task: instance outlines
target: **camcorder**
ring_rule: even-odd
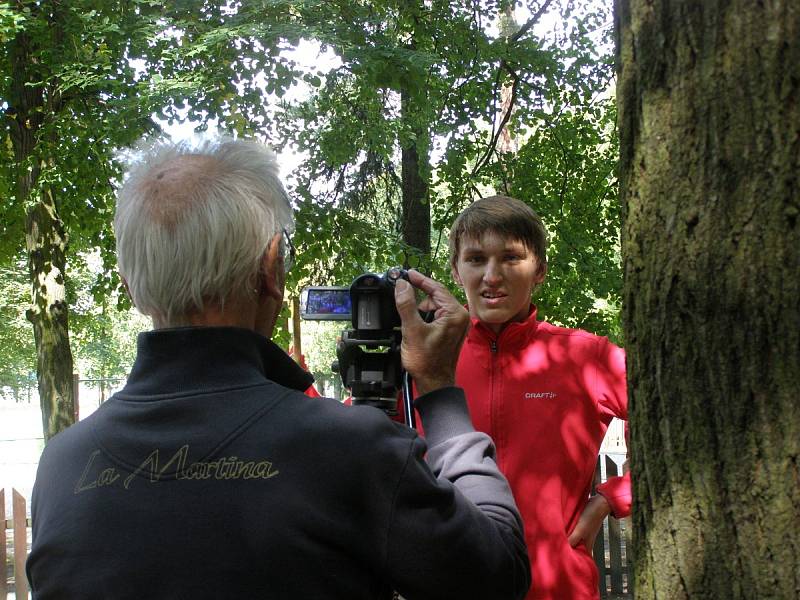
[[[349,390],[353,405],[365,404],[377,407],[393,417],[397,414],[397,392],[403,390],[403,406],[405,423],[411,427],[415,426],[410,377],[403,371],[400,357],[401,333],[401,321],[396,308],[394,295],[395,283],[401,278],[408,280],[407,270],[394,266],[382,274],[367,273],[357,276],[349,287],[326,286],[305,288],[301,293],[301,318],[309,320],[350,320],[352,328],[343,330],[336,347],[337,360],[332,366],[332,370],[339,373],[345,387]]]

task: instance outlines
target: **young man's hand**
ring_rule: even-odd
[[[570,546],[575,547],[580,543],[584,544],[590,555],[592,554],[594,544],[596,537],[599,532],[604,520],[611,512],[610,506],[606,498],[599,494],[592,497],[587,504],[580,516],[578,522],[573,530],[570,534],[568,539]]]
[[[408,274],[411,285],[401,279],[396,282],[395,297],[398,312],[402,322],[402,335],[401,356],[403,365],[415,380],[417,391],[421,394],[454,384],[456,363],[470,322],[468,313],[443,285],[411,269]],[[415,296],[414,287],[424,291],[428,296],[418,307]],[[434,320],[428,324],[420,317],[419,310],[434,312]]]

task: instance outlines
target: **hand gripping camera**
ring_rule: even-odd
[[[397,414],[397,393],[403,387],[405,421],[408,426],[414,427],[414,414],[412,406],[410,378],[403,372],[400,355],[401,334],[400,327],[401,322],[395,306],[394,291],[396,281],[401,278],[408,280],[407,271],[395,266],[382,274],[367,273],[358,276],[349,287],[313,287],[304,289],[301,296],[301,314],[305,319],[320,320],[351,320],[352,329],[344,330],[337,344],[337,362],[331,367],[341,375],[344,385],[350,392],[353,404],[367,404],[379,408],[391,415]]]

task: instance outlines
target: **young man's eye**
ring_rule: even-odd
[[[508,254],[504,256],[505,260],[510,262],[514,261],[518,261],[522,258],[520,255],[516,254]]]
[[[472,255],[474,256],[470,256],[466,257],[465,262],[474,264],[478,264],[484,261],[484,257],[483,257],[479,255]]]

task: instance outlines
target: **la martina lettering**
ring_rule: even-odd
[[[232,480],[269,479],[279,474],[270,461],[245,461],[236,456],[222,457],[212,461],[195,462],[186,466],[189,445],[184,445],[174,453],[164,465],[160,465],[160,451],[156,449],[142,461],[139,466],[122,481],[122,486],[127,490],[138,475],[152,483],[160,481],[167,473],[175,473],[176,480]],[[74,489],[75,494],[92,489],[114,485],[120,480],[122,473],[113,467],[100,470],[95,463],[101,451],[97,450],[90,454],[85,467]]]

